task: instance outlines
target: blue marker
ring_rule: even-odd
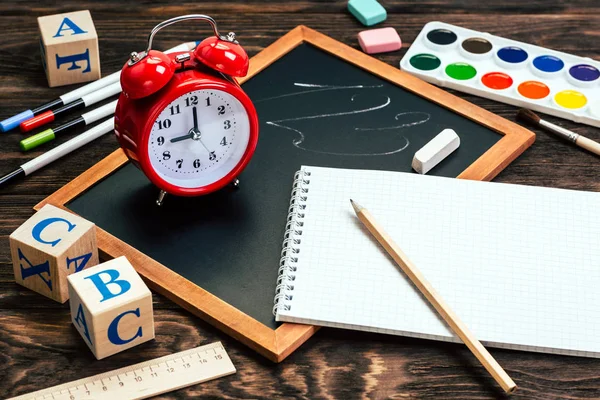
[[[0,122],[0,132],[6,132],[15,128],[20,125],[21,122],[28,120],[32,118],[36,115],[57,106],[61,106],[65,104],[63,102],[60,98],[47,103],[42,105],[32,110],[27,110],[15,115]]]
[[[30,119],[39,114],[57,107],[61,107],[80,99],[85,95],[94,92],[120,80],[120,71],[114,73],[63,95],[56,99],[32,109],[24,111],[0,122],[0,132],[7,132],[17,127],[23,122]],[[183,51],[188,51],[194,49],[199,42],[189,42],[177,46],[164,52],[169,53]]]
[[[98,80],[63,95],[58,98],[31,110],[27,110],[0,122],[0,132],[7,132],[17,127],[23,122],[32,118],[36,115],[56,107],[60,107],[73,102],[85,95],[96,91],[113,83],[119,82],[121,70]]]

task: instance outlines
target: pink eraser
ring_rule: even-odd
[[[371,54],[398,50],[401,48],[402,44],[401,40],[396,30],[392,27],[378,29],[366,30],[359,33],[358,38],[360,46],[365,53]]]

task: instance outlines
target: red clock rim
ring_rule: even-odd
[[[186,82],[179,86],[162,98],[154,105],[154,109],[142,129],[142,139],[139,145],[139,162],[143,171],[150,180],[154,184],[160,189],[172,194],[182,196],[195,196],[208,194],[224,187],[235,179],[243,170],[249,162],[257,144],[258,138],[258,121],[256,111],[251,101],[242,89],[232,84],[209,81],[205,78],[199,81]],[[186,93],[204,89],[212,89],[224,91],[232,95],[241,102],[247,113],[250,128],[248,145],[242,157],[236,166],[224,177],[208,185],[197,188],[185,188],[171,184],[159,176],[152,167],[149,157],[148,147],[149,133],[157,117],[172,101]]]

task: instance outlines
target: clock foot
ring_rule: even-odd
[[[235,179],[231,182],[232,186],[236,189],[239,189],[240,183],[239,179],[235,178],[237,179]]]
[[[159,207],[160,206],[163,204],[165,196],[166,196],[167,192],[163,190],[161,190],[156,201],[156,203]]]

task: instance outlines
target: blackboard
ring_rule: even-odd
[[[155,205],[158,190],[131,164],[124,161],[73,196],[72,191],[60,193],[48,201],[64,206],[96,224],[100,228],[271,329],[277,329],[272,312],[281,249],[294,173],[303,165],[401,171],[411,172],[411,159],[416,151],[443,129],[453,128],[461,138],[461,147],[429,174],[455,177],[487,157],[482,169],[487,180],[505,166],[534,140],[528,131],[476,107],[305,27],[299,27],[257,56],[251,78],[242,85],[256,106],[260,121],[260,137],[255,155],[241,176],[239,189],[230,187],[208,196],[196,198],[167,197],[162,208]],[[522,137],[506,144],[515,148],[501,150],[504,159],[496,160],[493,150],[501,147],[500,140],[514,134]],[[278,362],[311,335],[305,333],[302,338],[289,339],[291,351],[277,350]],[[97,171],[108,168],[98,164],[96,169],[80,179],[96,179]],[[476,122],[462,115],[472,110],[480,121],[490,120],[489,124]],[[428,92],[416,95],[400,85],[404,79],[413,92],[422,87]],[[443,107],[427,99],[427,93],[447,105]],[[386,72],[394,76],[394,83],[380,76]],[[243,328],[230,329],[244,336]],[[253,341],[254,348],[268,346]],[[506,123],[506,133],[498,130]]]
[[[301,44],[242,86],[256,106],[260,121],[260,137],[256,152],[249,166],[240,177],[240,189],[234,191],[230,189],[202,198],[167,198],[163,207],[158,208],[154,202],[158,192],[133,165],[126,166],[69,204],[69,208],[90,221],[268,326],[277,327],[271,312],[293,176],[301,165],[404,171],[410,171],[413,153],[445,128],[453,128],[461,138],[460,149],[429,173],[434,175],[457,176],[503,136],[485,127],[449,111],[308,44]]]

